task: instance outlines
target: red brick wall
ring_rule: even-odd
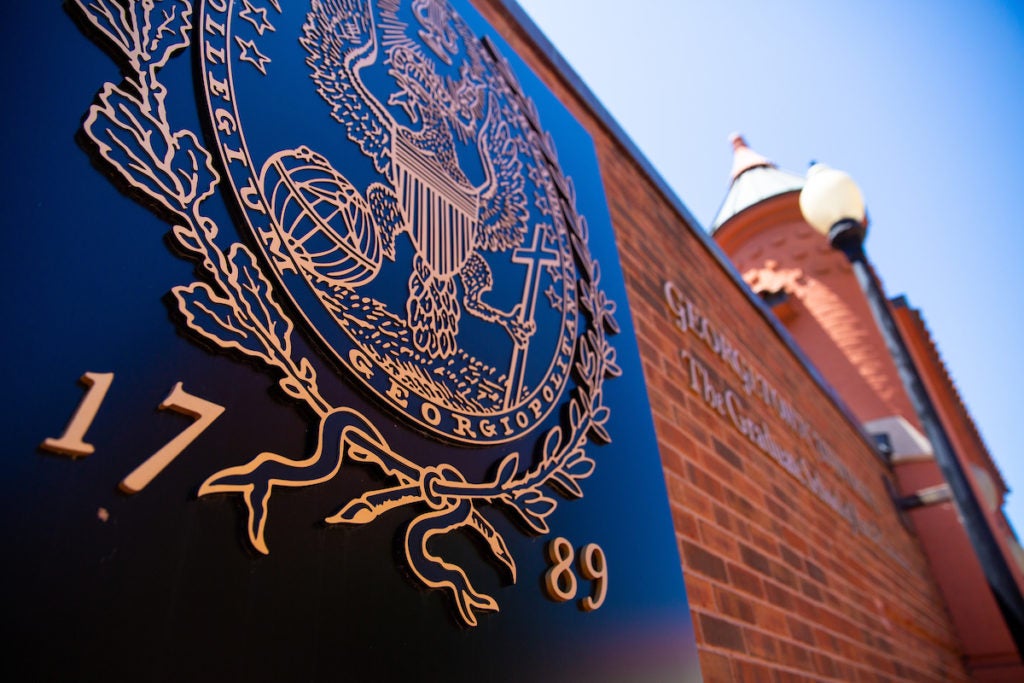
[[[618,244],[652,407],[705,681],[893,680],[966,681],[955,636],[918,544],[899,522],[882,481],[889,474],[852,422],[837,407],[754,304],[740,283],[714,257],[713,250],[610,132],[560,76],[497,0],[474,0],[481,12],[589,130],[596,144]],[[861,496],[818,456],[811,444],[757,396],[746,394],[741,377],[700,338],[677,328],[663,291],[666,281],[672,281],[736,350],[829,445],[862,491]],[[767,427],[777,447],[805,461],[806,469],[795,477],[705,400],[701,379],[699,392],[692,389],[691,370],[682,350],[699,363],[718,392],[733,391],[735,405]],[[849,506],[870,534],[856,529],[806,485],[809,476],[818,475],[827,491]]]

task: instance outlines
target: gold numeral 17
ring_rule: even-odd
[[[60,438],[47,438],[40,446],[46,450],[74,457],[90,455],[95,451],[94,446],[84,441],[84,436],[91,425],[114,378],[114,373],[100,373],[86,372],[79,381],[88,387],[87,391]]]
[[[224,412],[224,407],[187,393],[182,386],[182,382],[178,382],[167,397],[159,406],[160,410],[167,409],[195,418],[195,422],[142,463],[120,482],[119,486],[125,493],[135,493],[141,490],[168,465]]]
[[[168,409],[196,419],[195,421],[173,439],[148,458],[120,482],[119,486],[125,493],[137,493],[145,487],[224,412],[224,407],[190,394],[183,389],[182,383],[178,382],[167,397],[159,406],[160,410]],[[80,380],[89,388],[60,438],[48,438],[40,445],[43,449],[74,457],[89,455],[95,451],[94,446],[84,441],[84,437],[91,425],[114,379],[114,373],[98,373],[86,372]]]

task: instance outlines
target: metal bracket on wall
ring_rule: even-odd
[[[905,511],[952,501],[952,493],[949,485],[944,483],[919,490],[906,496],[896,497],[893,498],[894,502],[899,510]]]
[[[917,534],[916,530],[912,524],[908,512],[915,509],[952,501],[952,495],[947,483],[925,488],[904,496],[899,494],[893,481],[888,477],[883,477],[884,484],[893,503],[902,526],[911,534]]]

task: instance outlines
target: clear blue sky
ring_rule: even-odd
[[[811,158],[848,171],[863,188],[872,222],[866,246],[890,296],[905,294],[913,307],[921,309],[944,360],[987,445],[1012,490],[1005,508],[1019,535],[1024,534],[1024,473],[1022,392],[1024,388],[1024,209],[1024,6],[1018,2],[930,0],[837,2],[740,0],[683,3],[673,0],[523,0],[519,2],[703,225],[709,224],[727,190],[731,157],[728,134],[742,131],[751,146],[785,169],[803,173]]]

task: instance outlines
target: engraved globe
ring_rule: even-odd
[[[350,182],[333,169],[324,157],[304,147],[293,150],[285,150],[271,156],[263,166],[260,181],[283,245],[301,271],[317,280],[331,286],[354,288],[371,281],[377,274],[382,262],[382,244],[368,204]]]

